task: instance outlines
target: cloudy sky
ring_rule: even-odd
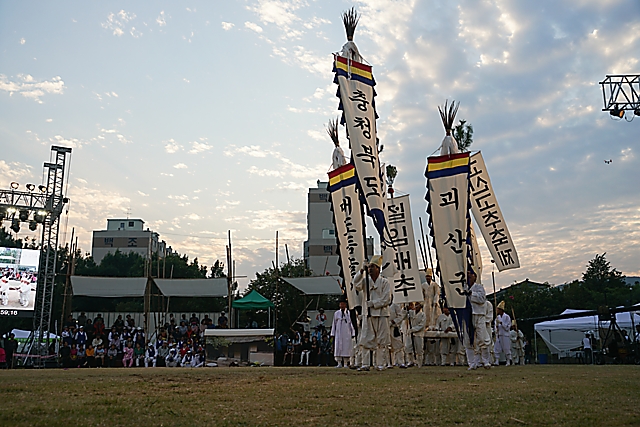
[[[91,230],[105,228],[107,217],[138,216],[177,250],[208,264],[225,257],[225,235],[232,229],[238,273],[251,276],[272,264],[276,229],[292,256],[300,256],[306,235],[306,189],[327,176],[332,148],[323,125],[338,114],[331,69],[331,55],[346,41],[339,13],[354,4],[362,15],[355,40],[367,61],[373,65],[377,84],[380,139],[385,147],[381,159],[398,167],[397,189],[412,194],[413,217],[425,216],[425,158],[437,149],[444,134],[436,108],[448,98],[461,101],[459,116],[475,128],[474,150],[482,150],[502,209],[519,252],[522,268],[497,275],[498,287],[523,279],[561,283],[578,277],[595,254],[605,252],[612,265],[628,275],[640,275],[640,185],[639,122],[614,121],[603,111],[599,82],[608,74],[640,72],[640,4],[635,0],[514,1],[390,1],[239,0],[220,2],[82,2],[48,3],[0,2],[0,184],[39,182],[52,144],[73,146],[69,189],[70,209],[61,229],[68,236],[75,226],[83,250],[90,251]]]

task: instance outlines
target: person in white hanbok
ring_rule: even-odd
[[[390,365],[402,367],[405,365],[403,349],[404,349],[403,336],[401,331],[403,316],[402,307],[398,304],[392,303],[389,308],[390,315],[389,319],[391,340],[391,356]]]
[[[383,370],[385,366],[384,362],[386,350],[390,344],[390,338],[388,318],[391,301],[391,286],[388,280],[380,275],[382,256],[374,255],[367,266],[368,276],[364,267],[354,276],[354,285],[357,291],[369,296],[363,309],[362,331],[360,341],[365,350],[376,350],[376,364],[379,370]],[[369,361],[367,357],[363,357],[361,370],[369,370]]]
[[[409,306],[409,310],[403,310],[403,317],[407,319],[408,325],[407,332],[405,336],[405,352],[409,365],[416,365],[418,368],[422,366],[424,354],[424,333],[426,326],[426,316],[422,309],[422,303],[416,302]]]
[[[19,295],[19,302],[22,307],[27,307],[29,304],[29,298],[31,291],[31,285],[27,280],[23,280],[20,282]]]
[[[456,352],[457,350],[457,345],[454,338],[442,337],[440,339],[440,365],[444,366],[447,364],[454,366]],[[442,314],[440,314],[437,320],[437,328],[439,332],[449,333],[454,331],[452,319],[449,310],[445,305],[442,310]]]
[[[9,286],[8,281],[5,277],[1,277],[3,278],[0,278],[0,304],[3,305],[8,305],[8,294]]]
[[[506,360],[506,366],[510,366],[512,362],[510,333],[511,329],[511,317],[504,311],[505,307],[505,301],[501,301],[497,306],[496,327],[497,331],[496,335],[495,352],[496,361],[497,359],[498,361],[502,352],[505,356]]]
[[[330,335],[333,337],[334,343],[334,357],[337,363],[337,368],[341,368],[347,366],[352,355],[353,348],[352,344],[352,340],[355,335],[355,330],[352,324],[350,312],[347,308],[347,302],[344,298],[340,300],[339,305],[340,309],[334,313],[332,326]]]
[[[471,267],[468,273],[470,289],[464,293],[468,296],[471,304],[473,328],[474,328],[473,343],[471,341],[471,336],[466,325],[463,325],[463,337],[467,359],[470,371],[477,368],[482,364],[486,369],[490,369],[491,365],[489,353],[490,339],[486,326],[485,313],[486,293],[482,284],[476,282],[477,276]],[[474,345],[479,352],[481,360],[478,361],[475,356]]]
[[[513,320],[510,333],[511,348],[513,364],[516,365],[524,365],[524,334],[519,330],[515,321]]]

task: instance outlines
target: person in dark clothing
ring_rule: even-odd
[[[62,346],[59,351],[62,363],[62,367],[66,369],[70,367],[71,365],[71,348],[69,347],[68,342],[64,341]]]
[[[329,361],[331,360],[332,346],[329,340],[327,335],[323,335],[322,340],[320,344],[320,362],[318,366],[324,365],[325,366],[329,366]]]
[[[7,368],[9,369],[13,368],[14,357],[14,353],[17,351],[18,343],[15,339],[15,335],[12,333],[10,333],[8,338],[5,341],[5,346],[6,360]]]

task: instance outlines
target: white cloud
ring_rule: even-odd
[[[194,213],[187,215],[188,220],[189,219],[194,220],[199,220],[203,218]]]
[[[66,138],[60,135],[56,135],[52,138],[49,138],[49,141],[58,145],[66,146],[72,148],[79,148],[88,143],[88,141],[83,141],[76,138]]]
[[[24,163],[16,162],[7,162],[4,160],[0,160],[0,185],[4,188],[8,188],[8,186],[12,181],[16,181],[22,183],[23,180],[29,178],[33,178],[32,166],[28,165]]]
[[[172,154],[175,153],[183,148],[180,144],[176,143],[175,140],[171,139],[167,141],[165,141],[165,149],[166,153]]]
[[[262,33],[263,31],[262,27],[254,23],[248,21],[244,23],[244,25],[245,27],[257,33]]]
[[[160,27],[165,26],[166,26],[166,21],[165,14],[164,10],[162,11],[161,11],[159,16],[156,19],[156,21]]]
[[[107,16],[107,20],[101,24],[102,28],[112,31],[113,35],[120,37],[127,31],[132,37],[137,38],[143,34],[133,26],[127,28],[129,23],[136,18],[136,14],[120,10],[117,14],[112,12]]]
[[[226,31],[228,31],[232,29],[235,25],[233,23],[225,22],[223,21],[221,24],[222,28]]]
[[[200,142],[198,141],[194,141],[190,144],[192,144],[192,149],[188,152],[191,154],[196,154],[204,152],[211,150],[214,147],[210,145],[205,141]]]
[[[26,43],[26,40],[23,38],[20,39],[20,44],[23,45]]]
[[[0,74],[0,91],[8,92],[11,97],[15,92],[27,98],[32,99],[41,104],[44,103],[40,98],[47,94],[63,94],[65,88],[64,81],[58,76],[52,78],[51,80],[37,81],[30,74],[18,74],[16,80],[12,81],[4,74]]]
[[[185,164],[183,163],[179,163],[172,166],[176,169],[186,169],[189,167]]]
[[[49,123],[50,123],[54,120],[50,118],[45,120],[45,121]]]
[[[148,197],[150,195],[138,190],[137,192],[140,196],[144,197]]]

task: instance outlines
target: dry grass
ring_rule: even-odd
[[[0,426],[127,426],[260,425],[333,426],[340,425],[401,426],[424,425],[462,425],[485,426],[516,425],[617,426],[640,425],[640,368],[635,366],[577,366],[557,365],[501,368],[468,372],[462,368],[428,368],[365,373],[327,368],[276,368],[136,369],[32,370],[0,371]]]

